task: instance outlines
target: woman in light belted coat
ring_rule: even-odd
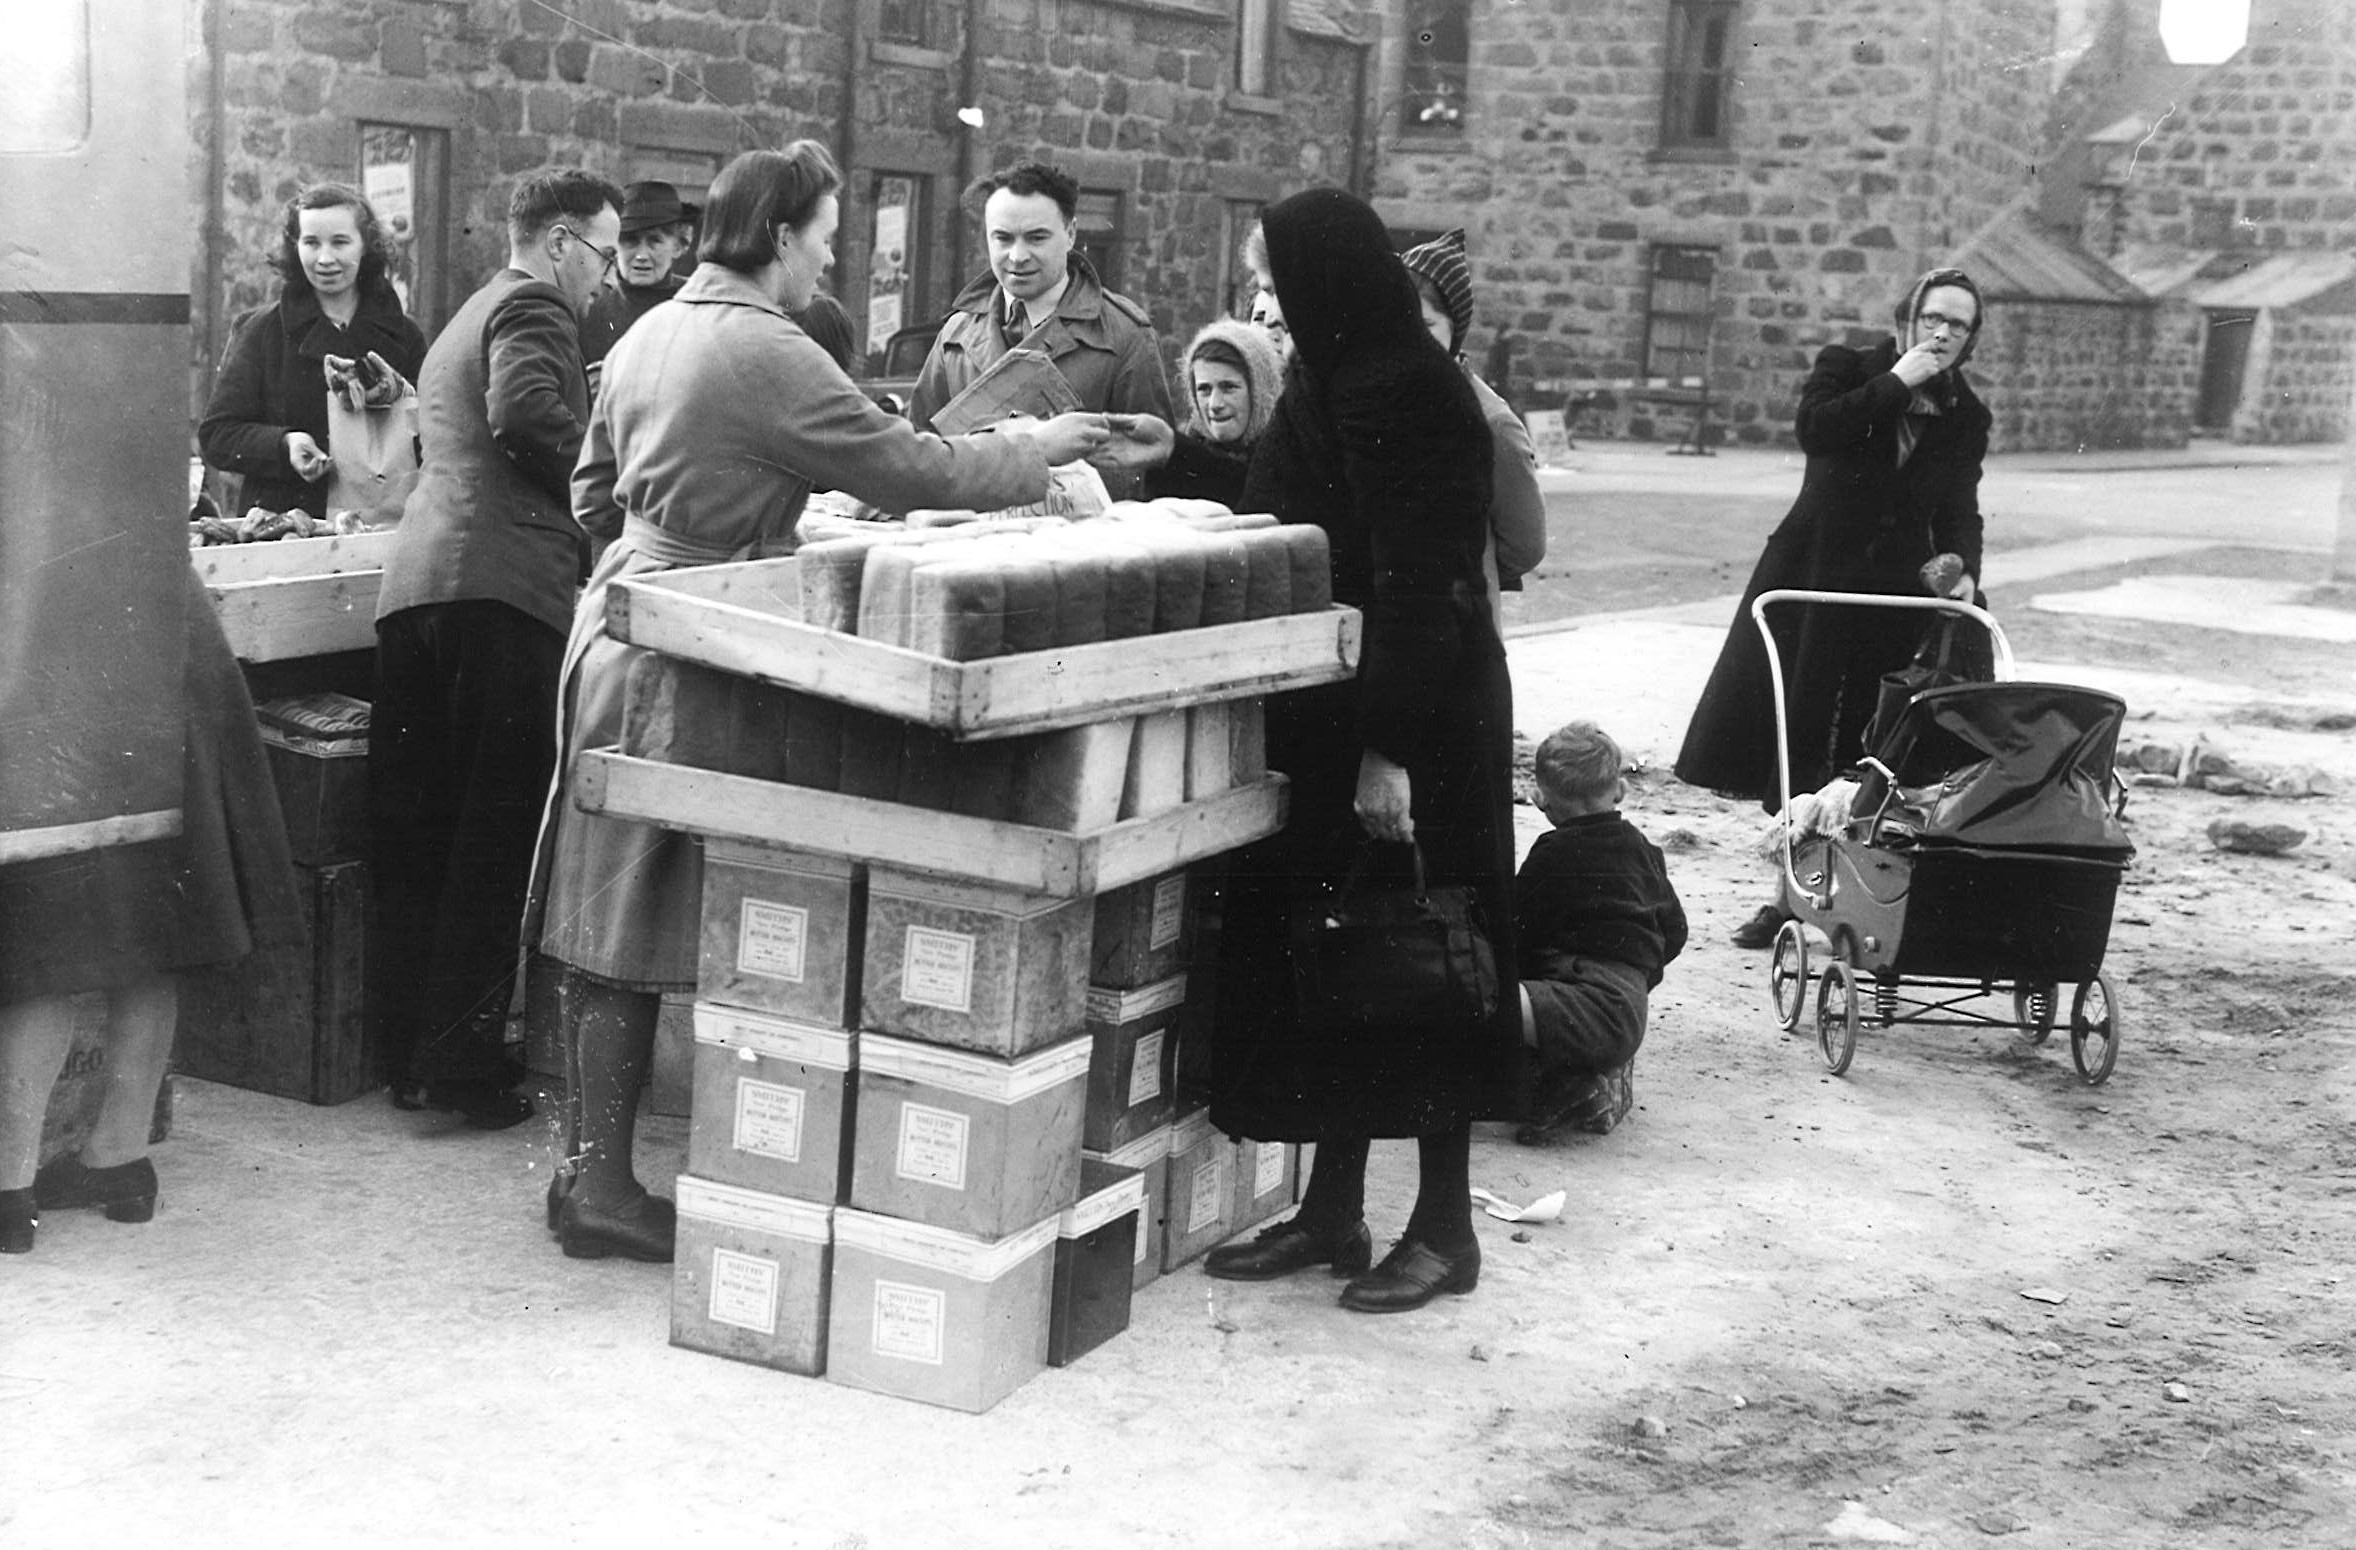
[[[614,582],[658,570],[791,553],[801,511],[814,485],[842,489],[880,508],[999,507],[1039,500],[1047,490],[1049,466],[1090,452],[1104,436],[1098,416],[1065,416],[1024,429],[943,440],[877,408],[787,314],[806,306],[831,260],[841,174],[821,144],[801,140],[780,151],[750,151],[725,168],[712,187],[695,271],[670,305],[653,311],[615,345],[573,482],[574,516],[608,545],[578,606],[566,652],[560,773],[543,827],[524,939],[563,965],[558,999],[567,1055],[564,1162],[549,1192],[550,1219],[568,1256],[670,1259],[675,1210],[640,1186],[631,1166],[635,1107],[649,1070],[661,993],[693,989],[701,893],[700,852],[685,834],[577,809],[570,791],[577,754],[619,741],[625,683],[635,650],[605,634],[605,596]]]

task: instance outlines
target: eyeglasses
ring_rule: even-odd
[[[1972,326],[1971,320],[1956,318],[1939,312],[1925,311],[1917,314],[1917,325],[1925,331],[1932,333],[1947,331],[1960,334],[1969,332]]]
[[[550,230],[562,231],[599,255],[602,261],[601,280],[614,275],[618,266],[618,249],[599,248],[584,236],[568,226],[559,223]]]

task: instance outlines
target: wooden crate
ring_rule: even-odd
[[[374,647],[374,620],[383,571],[395,534],[387,530],[348,535],[192,549],[190,559],[213,601],[234,655],[246,662],[278,661]]]
[[[673,571],[618,583],[608,596],[608,631],[618,639],[729,672],[818,695],[938,729],[957,739],[991,738],[1077,726],[1141,712],[1157,712],[1349,679],[1355,674],[1360,648],[1361,616],[1347,607],[967,662],[950,661],[802,622],[797,562],[789,558]]]
[[[364,921],[367,884],[366,864],[353,862],[298,870],[311,937],[307,944],[261,949],[229,964],[197,970],[183,975],[173,1069],[185,1075],[320,1104],[339,1104],[381,1085],[378,1054],[367,1042],[363,1009]]]
[[[574,798],[581,808],[697,833],[828,854],[1063,898],[1087,897],[1163,874],[1278,831],[1286,813],[1286,782],[1280,774],[1154,816],[1075,833],[930,810],[593,750],[579,755],[574,766]]]

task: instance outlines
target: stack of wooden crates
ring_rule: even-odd
[[[582,754],[574,783],[583,807],[702,834],[705,864],[687,1171],[679,1180],[673,1343],[963,1410],[985,1410],[1051,1362],[1071,1361],[1126,1327],[1133,1290],[1291,1202],[1299,1168],[1294,1148],[1230,1143],[1177,1097],[1179,1023],[1206,1010],[1210,982],[1193,959],[1191,866],[1277,829],[1284,783],[1257,762],[1261,696],[1347,677],[1355,668],[1358,616],[1344,608],[961,664],[814,628],[800,621],[792,559],[674,572],[617,587],[611,632],[655,653],[634,665],[622,749]],[[1008,739],[1019,762],[1119,787],[1119,816],[1081,801],[1070,829],[1011,822],[849,789],[776,778],[785,756],[742,728],[804,723],[808,707],[901,723],[942,757]]]

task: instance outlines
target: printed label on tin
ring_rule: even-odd
[[[741,906],[737,968],[744,973],[798,984],[804,980],[804,960],[809,915],[807,909],[744,897]]]
[[[1133,1108],[1160,1096],[1162,1089],[1161,1067],[1166,1031],[1158,1030],[1136,1039],[1133,1051],[1127,1105]]]
[[[713,1249],[708,1316],[713,1321],[772,1336],[776,1333],[779,1267],[775,1261],[722,1248]]]
[[[938,1289],[879,1279],[875,1285],[871,1345],[875,1355],[936,1365],[941,1365],[946,1308],[944,1293]]]
[[[972,935],[912,925],[906,931],[901,980],[901,998],[907,1002],[959,1013],[971,1012],[976,939]]]
[[[1161,880],[1153,887],[1151,919],[1148,941],[1149,950],[1159,950],[1178,942],[1182,933],[1185,892],[1185,878],[1182,873]]]
[[[737,1082],[733,1140],[736,1150],[797,1164],[801,1154],[805,1092],[801,1088],[743,1078]]]
[[[1286,1168],[1286,1145],[1280,1142],[1262,1142],[1256,1146],[1254,1173],[1254,1198],[1263,1197],[1283,1185]]]
[[[965,1185],[969,1119],[965,1114],[905,1101],[901,1106],[895,1171],[900,1178],[963,1192]]]
[[[1225,1164],[1226,1153],[1223,1147],[1197,1166],[1192,1179],[1187,1231],[1190,1235],[1204,1231],[1216,1225],[1222,1217],[1229,1193]]]

